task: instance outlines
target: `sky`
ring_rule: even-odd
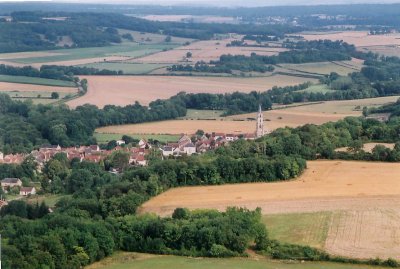
[[[211,0],[151,0],[153,1],[145,0],[115,0],[111,3],[116,4],[143,4],[178,5],[215,6],[267,6],[290,5],[308,5],[331,4],[346,4],[369,3],[377,3],[381,4],[386,3],[400,3],[400,0],[316,0],[312,1],[308,0],[217,0],[219,1]],[[43,0],[49,2],[68,2],[91,3],[99,3],[106,4],[111,2],[109,0]],[[4,0],[0,0],[0,2],[27,2],[31,0]],[[37,0],[33,0],[31,1],[39,1]]]

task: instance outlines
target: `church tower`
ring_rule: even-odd
[[[261,103],[259,106],[259,110],[257,116],[256,136],[256,138],[262,137],[265,134],[264,129],[264,125],[263,114],[261,106]]]

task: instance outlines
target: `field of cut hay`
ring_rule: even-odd
[[[240,78],[208,77],[187,77],[165,76],[85,76],[88,80],[88,90],[87,94],[70,102],[69,105],[73,107],[87,103],[96,105],[102,107],[109,104],[118,105],[124,105],[133,104],[136,100],[143,104],[147,104],[157,99],[166,99],[183,91],[191,93],[222,93],[238,91],[244,92],[259,91],[264,91],[270,89],[274,86],[281,86],[296,85],[305,82],[310,81],[314,82],[316,80],[304,78],[279,75],[268,77]]]

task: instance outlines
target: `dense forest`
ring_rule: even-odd
[[[121,43],[122,40],[117,28],[152,33],[161,33],[166,35],[199,39],[209,39],[213,38],[215,34],[225,34],[234,32],[241,34],[276,35],[286,33],[294,33],[304,29],[300,27],[287,25],[279,25],[261,26],[245,24],[236,25],[230,24],[210,24],[192,23],[188,24],[177,22],[155,22],[121,14],[111,13],[101,13],[87,12],[79,13],[57,12],[37,12],[20,11],[11,13],[12,18],[12,22],[0,21],[0,53],[5,52],[34,51],[60,48],[58,44],[62,37],[69,36],[74,43],[65,47],[93,47],[104,46],[117,43]],[[66,20],[50,20],[46,18],[61,17]]]

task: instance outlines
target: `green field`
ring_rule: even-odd
[[[75,83],[70,81],[66,81],[50,79],[34,77],[19,76],[1,75],[0,76],[0,82],[5,82],[16,83],[27,84],[42,85],[49,86],[70,87],[76,87]]]
[[[350,61],[344,61],[340,62],[319,62],[315,63],[293,64],[280,64],[279,66],[290,71],[312,74],[322,75],[326,75],[332,73],[330,72],[335,72],[339,74],[344,76],[350,73],[355,72],[360,70],[362,66]]]
[[[188,109],[185,117],[182,117],[182,119],[215,119],[220,118],[223,111],[219,110],[204,110]]]
[[[322,93],[324,94],[330,92],[334,92],[334,90],[331,90],[328,85],[322,84],[316,84],[318,85],[313,85],[309,87],[306,89],[298,91],[299,92],[316,93]]]
[[[80,66],[95,68],[100,70],[105,69],[114,71],[118,71],[122,70],[124,74],[139,75],[147,74],[156,69],[162,68],[166,66],[167,65],[157,64],[140,64],[136,63],[118,62],[103,62],[101,63],[96,63],[81,65]]]
[[[324,246],[326,240],[330,222],[332,217],[332,212],[318,212],[316,213],[301,213],[285,214],[269,215],[263,216],[263,222],[266,224],[269,235],[272,239],[278,240],[282,242],[303,245],[307,245],[322,249]]]
[[[145,135],[126,134],[134,138],[139,139],[145,138],[146,139],[150,139],[157,140],[163,143],[172,142],[176,142],[181,137],[174,135],[150,135],[152,134],[146,135]],[[107,143],[112,140],[116,140],[121,139],[123,135],[119,134],[115,134],[99,133],[95,132],[94,135],[98,143]]]
[[[382,269],[382,267],[361,266],[357,265],[336,263],[306,262],[283,261],[271,260],[261,257],[257,257],[256,259],[236,258],[216,259],[218,258],[197,258],[170,256],[164,256],[133,253],[117,253],[112,257],[86,267],[88,269],[173,269],[177,268],[182,269],[373,269],[371,268]]]
[[[119,45],[115,45],[102,47],[78,48],[72,49],[64,49],[56,50],[44,51],[44,53],[48,52],[56,55],[37,57],[18,58],[14,59],[8,59],[8,61],[25,64],[53,62],[65,61],[82,59],[102,57],[111,56],[117,56],[138,57],[161,51],[165,49],[171,49],[179,45],[173,44],[152,44],[140,45],[136,43],[131,42],[129,43],[123,43]],[[1,53],[0,56],[1,59]]]

